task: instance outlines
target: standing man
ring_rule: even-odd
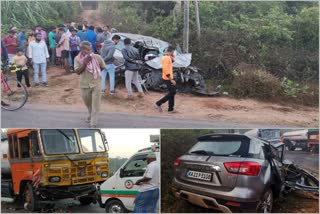
[[[76,29],[72,28],[74,29],[71,29],[71,36],[69,37],[70,53],[72,61],[72,65],[74,65],[74,60],[76,56],[77,56],[80,50],[79,46],[80,44],[80,38],[75,34],[77,33]]]
[[[56,43],[55,39],[56,31],[56,27],[52,27],[51,30],[48,35],[49,43],[50,50],[51,56],[51,65],[56,65]]]
[[[29,47],[29,55],[30,63],[33,64],[34,73],[34,77],[35,87],[39,87],[39,66],[41,69],[43,86],[48,87],[48,85],[46,77],[46,72],[47,62],[49,62],[49,55],[46,43],[42,40],[42,38],[41,33],[36,33],[35,36],[35,41],[30,42]]]
[[[103,32],[104,30],[103,34],[105,35],[106,39],[110,39],[111,35],[110,28],[109,26],[105,26],[104,28],[103,26]]]
[[[96,128],[98,124],[98,117],[100,109],[101,97],[101,86],[100,88],[101,80],[100,78],[101,74],[101,70],[105,68],[105,64],[101,56],[96,54],[92,53],[92,46],[90,42],[84,41],[80,43],[80,52],[76,58],[74,63],[75,72],[80,75],[80,90],[81,96],[88,110],[89,115],[86,120],[87,123],[90,123],[90,128]]]
[[[143,92],[141,84],[139,80],[139,71],[141,68],[142,61],[140,60],[140,56],[138,50],[132,46],[131,41],[128,37],[124,41],[125,46],[122,50],[122,54],[125,60],[126,71],[125,72],[125,82],[126,88],[128,92],[128,99],[133,99],[132,84],[133,83],[136,87],[139,93],[139,98],[143,97]]]
[[[120,36],[119,35],[115,35],[112,37],[112,41],[108,40],[105,40],[103,46],[101,50],[101,55],[103,59],[106,64],[106,68],[102,71],[101,88],[103,93],[105,92],[106,86],[106,78],[107,74],[109,74],[109,78],[110,94],[113,95],[114,95],[115,91],[115,68],[114,61],[115,45],[119,42],[120,38]]]
[[[134,184],[139,186],[139,190],[137,195],[135,201],[134,213],[156,213],[157,202],[158,202],[159,198],[159,194],[160,172],[160,164],[158,160],[157,162],[156,155],[153,153],[149,153],[147,156],[147,162],[148,164],[145,172],[143,178],[138,180],[138,181]]]
[[[81,42],[83,41],[87,41],[86,32],[86,27],[83,31],[82,28],[82,26],[80,25],[79,24],[78,29],[77,36],[79,37]]]
[[[82,26],[82,30],[86,31],[88,28],[88,22],[85,20],[84,19]]]
[[[21,48],[24,54],[26,53],[26,49],[27,37],[25,33],[26,33],[26,30],[25,29],[21,29],[21,30],[18,35],[17,40],[18,38],[18,42],[19,48]]]
[[[101,54],[101,49],[104,42],[107,38],[104,33],[104,32],[101,27],[97,27],[96,30],[97,34],[96,39],[96,45],[97,53]]]
[[[96,33],[94,31],[94,26],[90,26],[86,32],[86,34],[87,40],[91,43],[93,50],[94,53],[98,53],[96,51]]]
[[[46,31],[44,31],[42,27],[39,25],[37,26],[36,27],[35,32],[38,33],[40,33],[43,41],[46,41],[47,37],[47,35]]]
[[[174,52],[175,48],[173,46],[169,46],[167,49],[167,53],[162,58],[162,78],[167,87],[167,88],[169,92],[162,98],[158,101],[156,102],[155,107],[159,112],[163,112],[162,111],[161,105],[168,101],[169,101],[168,106],[168,112],[171,113],[177,113],[174,109],[174,105],[176,90],[176,82],[174,79],[173,72]]]
[[[12,62],[12,59],[16,53],[16,49],[18,46],[18,40],[16,36],[15,35],[15,31],[13,30],[9,30],[7,36],[2,39],[4,40],[2,40],[7,50],[9,61],[10,62]]]
[[[59,28],[59,33],[61,36],[60,40],[58,44],[58,47],[61,47],[61,60],[63,61],[66,74],[70,74],[70,66],[68,61],[69,57],[69,52],[70,48],[69,43],[69,37],[66,32],[65,34],[64,28]]]

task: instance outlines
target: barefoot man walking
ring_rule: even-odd
[[[88,110],[89,115],[85,121],[89,123],[91,128],[96,128],[98,123],[98,115],[100,110],[101,96],[101,72],[106,66],[101,56],[96,54],[92,53],[92,46],[90,42],[84,41],[80,43],[80,52],[74,60],[74,64],[75,72],[80,75],[80,80],[81,96]]]

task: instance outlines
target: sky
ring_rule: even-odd
[[[118,157],[125,158],[129,158],[139,150],[144,148],[149,147],[153,144],[150,143],[150,135],[160,135],[160,130],[158,129],[103,129],[101,130],[105,133],[109,146],[109,157],[114,158]]]

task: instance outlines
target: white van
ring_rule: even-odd
[[[101,184],[100,189],[100,195],[99,202],[101,207],[105,209],[107,213],[122,213],[134,210],[134,201],[138,192],[138,186],[134,185],[136,181],[142,178],[146,169],[147,165],[146,157],[149,153],[154,152],[158,161],[160,162],[160,153],[158,147],[149,147],[140,150],[136,153],[121,166],[115,173],[115,174],[103,183]],[[157,206],[159,207],[159,201]]]

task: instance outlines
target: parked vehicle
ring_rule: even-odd
[[[134,185],[136,181],[142,178],[146,169],[147,165],[146,158],[149,153],[154,152],[156,155],[158,161],[160,160],[159,147],[158,146],[154,147],[145,148],[140,150],[127,160],[115,173],[115,174],[106,181],[100,186],[100,198],[99,203],[101,207],[105,209],[107,213],[122,213],[132,211],[134,208],[134,201],[138,192],[138,186]]]
[[[251,136],[230,134],[209,134],[198,138],[198,142],[184,155],[176,159],[175,164],[175,174],[172,185],[173,191],[176,197],[186,200],[193,204],[210,209],[216,209],[225,212],[237,211],[256,212],[272,212],[273,200],[278,197],[283,187],[285,175],[282,169],[282,163],[284,147],[284,143],[270,144],[270,143]]]
[[[282,137],[281,138],[283,142],[288,149],[288,150],[293,151],[297,148],[301,148],[303,151],[307,151],[308,149],[308,145],[307,147],[308,141],[308,131],[306,128],[305,130],[291,131],[283,133]]]
[[[57,199],[75,198],[79,200],[81,204],[86,205],[97,201],[97,190],[96,185],[105,181],[108,177],[108,158],[107,141],[101,131],[97,129],[7,129],[8,143],[2,142],[1,148],[8,147],[8,150],[3,152],[1,164],[1,196],[17,199],[21,199],[25,208],[31,212],[40,209],[43,203],[49,203]]]
[[[308,151],[310,151],[312,153],[319,153],[319,140],[320,142],[319,133],[319,129],[309,129],[308,132],[308,140],[307,147]]]
[[[253,129],[249,131],[244,134],[249,135],[254,137],[257,137],[272,143],[277,143],[281,142],[281,133],[280,129]]]

